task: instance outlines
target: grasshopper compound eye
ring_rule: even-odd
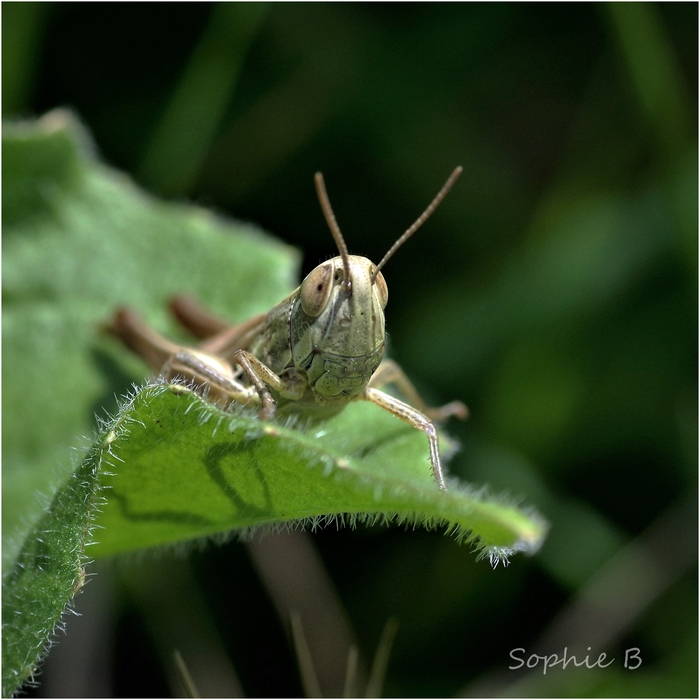
[[[377,272],[376,269],[372,271],[371,276],[374,280],[374,284],[382,310],[386,307],[388,299],[388,288],[385,280],[381,272]]]
[[[301,304],[304,311],[308,316],[315,317],[319,316],[325,307],[329,298],[332,287],[333,266],[327,263],[318,266],[306,277],[301,286],[300,297]]]

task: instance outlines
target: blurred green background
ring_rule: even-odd
[[[386,314],[391,353],[430,401],[464,400],[473,412],[470,422],[448,426],[463,447],[450,464],[452,474],[532,503],[551,521],[551,533],[541,552],[494,571],[441,534],[378,528],[318,532],[313,538],[368,665],[387,619],[400,621],[384,692],[387,696],[697,696],[697,159],[698,9],[696,3],[508,4],[3,3],[3,117],[33,117],[59,105],[73,108],[91,130],[102,157],[166,199],[189,200],[254,223],[304,250],[304,273],[335,252],[313,190],[313,172],[323,170],[337,217],[352,252],[377,260],[431,200],[455,164],[466,170],[435,216],[384,269],[391,296]],[[98,576],[77,601],[83,617],[68,619],[67,634],[51,653],[35,696],[158,696],[171,694],[173,626],[186,628],[194,651],[187,661],[194,675],[205,674],[223,694],[234,694],[231,667],[247,696],[296,696],[302,692],[286,619],[279,619],[244,545],[234,542],[177,557],[161,553],[156,563],[97,563]],[[561,654],[565,645],[572,654],[616,657],[609,668],[513,671],[511,653]],[[642,666],[624,669],[624,650],[638,647]]]

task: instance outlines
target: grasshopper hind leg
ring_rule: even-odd
[[[435,408],[427,406],[412,383],[397,363],[387,359],[382,362],[371,378],[369,384],[361,397],[372,402],[425,433],[429,444],[431,467],[436,483],[441,490],[447,490],[441,463],[437,432],[433,421],[441,422],[452,416],[467,420],[469,413],[467,408],[461,401],[454,401],[443,406]],[[405,398],[407,403],[382,391],[378,387],[393,384]]]
[[[452,416],[465,420],[469,417],[469,410],[462,402],[458,401],[451,402],[441,407],[431,407],[427,406],[410,380],[397,363],[389,359],[385,359],[374,373],[368,385],[371,388],[379,388],[388,384],[393,384],[410,404],[431,420],[441,422]]]
[[[159,372],[171,356],[179,350],[179,346],[163,337],[144,322],[140,315],[128,308],[121,308],[116,312],[111,320],[102,326],[102,330],[116,337],[128,348],[143,358],[151,367],[154,371]]]
[[[182,295],[177,295],[170,298],[169,306],[171,313],[178,322],[198,339],[205,339],[218,334],[227,329],[230,325],[210,312],[190,296]]]
[[[243,385],[238,379],[236,369],[225,359],[201,350],[183,347],[168,340],[147,325],[137,313],[130,309],[125,308],[117,311],[112,320],[103,326],[103,330],[118,338],[127,347],[145,359],[155,372],[169,380],[181,378],[195,385],[200,393],[210,401],[225,408],[233,402],[244,404],[259,402],[258,393],[253,387]]]

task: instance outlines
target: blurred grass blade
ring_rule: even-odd
[[[359,657],[359,652],[357,646],[352,645],[348,651],[347,666],[345,681],[344,685],[343,698],[351,698],[357,695],[356,685],[357,684]]]
[[[187,194],[194,184],[209,149],[219,129],[239,77],[247,51],[267,11],[266,3],[222,3],[213,3],[210,19],[147,149],[139,173],[140,179],[160,192],[171,196]]]
[[[366,698],[379,698],[381,694],[385,678],[392,647],[398,630],[398,620],[394,618],[390,618],[387,622],[383,630],[374,659],[365,695]]]
[[[605,6],[621,46],[638,97],[649,121],[655,129],[667,156],[677,155],[692,137],[690,129],[692,124],[690,99],[682,78],[682,72],[669,35],[658,7],[653,3],[640,3],[608,2]]]
[[[304,621],[305,636],[314,661],[320,686],[326,696],[337,697],[342,693],[347,671],[347,652],[354,642],[355,637],[339,596],[317,548],[314,537],[308,532],[285,528],[278,532],[261,532],[247,539],[246,545],[250,559],[274,606],[280,619],[285,626],[288,622],[290,611],[295,609]]]
[[[191,698],[200,698],[201,696],[198,692],[190,673],[179,650],[175,649],[173,655],[177,672],[185,690],[186,697]]]
[[[3,116],[13,116],[28,110],[35,80],[35,67],[38,62],[42,48],[42,41],[47,18],[52,9],[49,3],[18,2],[3,4],[2,9],[2,110]]]
[[[164,567],[162,559],[155,557],[142,562],[136,567],[120,563],[117,567],[122,590],[134,610],[138,612],[165,675],[172,696],[177,698],[182,691],[182,675],[173,661],[173,650],[176,650],[186,664],[190,682],[190,692],[195,692],[198,697],[220,697],[233,698],[244,697],[241,684],[221,636],[221,631],[218,627],[218,611],[210,609],[189,558],[177,557]]]
[[[301,618],[298,612],[294,610],[290,612],[292,636],[297,657],[300,674],[306,698],[321,698],[320,686],[315,671],[311,654],[304,632]]]

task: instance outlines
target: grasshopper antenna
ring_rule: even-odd
[[[349,253],[345,242],[334,215],[326,190],[323,176],[321,172],[317,172],[314,177],[317,194],[327,223],[330,229],[339,251],[342,260],[344,271],[344,276],[343,287],[346,295],[350,296],[352,292],[352,282],[350,274]]]
[[[457,166],[441,189],[426,209],[411,226],[410,228],[406,230],[392,246],[379,263],[371,276],[371,283],[374,284],[380,270],[393,255],[422,225],[430,216],[448,193],[463,170],[462,166]]]

